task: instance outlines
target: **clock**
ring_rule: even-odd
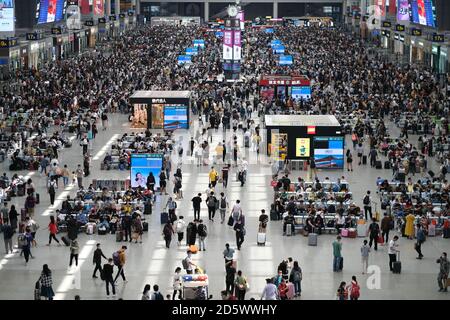
[[[231,17],[236,17],[238,14],[238,10],[236,6],[229,6],[227,10],[228,15]]]

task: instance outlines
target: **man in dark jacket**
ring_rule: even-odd
[[[2,229],[4,237],[5,248],[6,254],[13,253],[13,249],[12,238],[14,234],[14,231],[10,224],[9,225],[8,220],[4,220],[4,225],[3,223]]]
[[[103,266],[103,270],[104,280],[106,283],[106,288],[107,296],[109,296],[109,283],[110,285],[111,283],[113,296],[116,294],[115,290],[115,286],[113,278],[113,269],[114,267],[113,260],[114,259],[110,258],[108,259],[108,263]]]
[[[385,238],[385,243],[388,243],[389,241],[389,233],[391,229],[393,222],[393,218],[386,212],[384,215],[383,219],[381,221],[381,230],[383,238]]]
[[[376,221],[373,217],[372,222],[369,226],[369,231],[368,229],[370,241],[369,242],[369,246],[372,247],[372,243],[374,242],[374,248],[376,252],[377,250],[378,239],[380,228],[377,222]]]
[[[95,267],[92,278],[97,278],[96,273],[98,269],[101,274],[103,272],[101,266],[101,259],[102,257],[108,260],[104,254],[103,253],[100,247],[100,243],[97,243],[96,247],[98,248],[94,251],[93,260],[93,264],[95,264]]]

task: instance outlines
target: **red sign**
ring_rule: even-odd
[[[276,85],[285,86],[283,85],[292,86],[310,86],[310,81],[307,77],[301,76],[278,76],[274,75],[276,76],[263,76],[259,81],[259,85],[262,86],[278,86]]]
[[[316,127],[314,126],[308,126],[307,129],[307,134],[308,134],[312,135],[316,133]]]

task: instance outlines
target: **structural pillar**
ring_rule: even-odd
[[[209,1],[207,0],[205,0],[204,5],[204,19],[205,23],[209,21]]]
[[[121,14],[120,13],[120,0],[115,0],[115,15]]]
[[[136,17],[138,15],[140,15],[141,0],[136,0],[136,4],[135,13]]]
[[[105,0],[105,14],[106,16],[110,16],[111,14],[111,0]]]
[[[272,16],[274,19],[278,18],[278,1],[274,1],[273,4],[273,12]]]

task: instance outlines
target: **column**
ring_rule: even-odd
[[[204,5],[204,21],[207,22],[209,21],[209,1],[207,0],[205,0]]]
[[[118,15],[120,12],[120,0],[115,0],[115,15]]]
[[[136,5],[135,14],[136,16],[140,15],[141,0],[136,0]]]
[[[278,1],[274,1],[273,4],[273,11],[272,18],[278,18]]]
[[[107,16],[111,15],[111,0],[105,0],[105,15]]]

